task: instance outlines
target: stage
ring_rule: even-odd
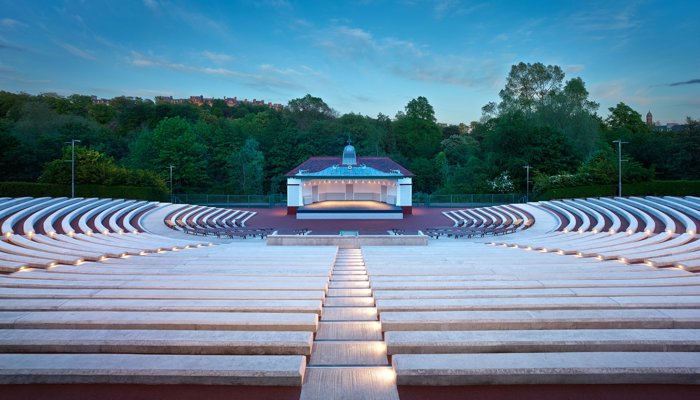
[[[377,201],[361,200],[333,200],[331,201],[323,201],[306,205],[298,208],[296,211],[296,219],[403,219],[403,211],[401,207]]]

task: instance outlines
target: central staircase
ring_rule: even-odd
[[[348,249],[342,248],[338,251],[331,274],[329,290],[324,301],[322,315],[307,368],[301,396],[301,400],[342,399],[385,400],[398,399],[395,375],[388,361],[385,343],[361,249]]]

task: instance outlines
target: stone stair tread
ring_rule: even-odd
[[[328,297],[324,302],[324,307],[375,307],[375,302],[372,297]]]
[[[386,348],[386,346],[383,341],[361,341],[357,342],[345,341],[339,341],[325,342],[321,341],[314,344],[314,349],[310,359],[309,366],[346,366],[350,365],[367,366],[388,366]]]
[[[327,297],[367,297],[372,295],[372,289],[328,289],[327,293]]]
[[[325,321],[377,321],[377,310],[373,307],[329,307],[323,309],[322,320]]]
[[[382,340],[382,333],[379,321],[346,321],[332,322],[320,321],[315,338],[317,341],[324,340]]]
[[[392,369],[387,367],[357,368],[319,368],[307,367],[306,374],[300,400],[356,399],[371,400],[398,400],[399,397]]]

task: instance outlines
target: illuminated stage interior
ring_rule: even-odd
[[[297,219],[403,219],[402,207],[376,201],[362,200],[333,200],[331,201],[323,201],[310,204],[298,208],[297,213]]]

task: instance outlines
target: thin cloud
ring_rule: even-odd
[[[2,18],[4,19],[0,19],[0,27],[9,29],[13,29],[19,27],[26,27],[27,25],[17,20],[9,18]]]
[[[234,60],[234,57],[228,54],[222,53],[217,53],[208,51],[204,51],[199,54],[203,57],[213,62],[218,64],[222,64],[230,62]]]
[[[92,53],[87,50],[81,49],[77,47],[67,43],[62,42],[58,42],[59,46],[60,46],[72,54],[81,58],[92,61],[97,61],[97,57],[95,57]]]
[[[671,87],[675,86],[679,86],[696,84],[700,84],[700,79],[691,79],[691,80],[679,82],[676,82],[667,84],[667,86],[671,86]]]
[[[152,10],[157,10],[159,6],[158,1],[156,0],[144,0],[143,2],[146,7]]]
[[[249,86],[262,89],[274,90],[277,89],[297,89],[301,87],[293,78],[296,76],[301,76],[306,75],[301,72],[291,69],[281,69],[269,64],[264,64],[260,66],[257,72],[253,73],[243,72],[227,68],[219,67],[209,67],[180,63],[171,62],[161,58],[145,55],[132,50],[129,63],[135,67],[146,68],[158,68],[187,73],[216,76],[238,80]]]
[[[462,0],[441,0],[434,3],[433,10],[434,15],[437,19],[441,19],[447,16],[454,15],[464,15],[472,13],[487,6],[486,2],[472,5],[466,5]]]
[[[317,32],[314,36],[316,45],[324,49],[334,58],[355,63],[366,61],[397,76],[416,81],[433,82],[471,87],[478,86],[489,86],[494,80],[493,71],[497,70],[489,60],[478,60],[463,56],[430,53],[428,48],[411,41],[388,37],[376,37],[370,32],[360,28],[341,25]]]

